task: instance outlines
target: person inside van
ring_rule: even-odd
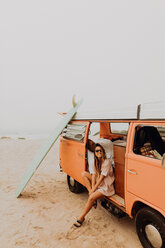
[[[163,141],[156,127],[152,126],[144,126],[142,127],[137,127],[136,137],[135,146],[135,150],[134,148],[135,153],[145,156],[152,157],[157,159],[161,159],[163,154],[165,151],[165,146]]]
[[[115,192],[113,184],[114,180],[113,170],[112,165],[109,159],[106,158],[106,154],[104,148],[98,143],[96,143],[94,153],[94,160],[92,176],[89,172],[84,171],[82,175],[83,177],[84,183],[89,192],[89,197],[84,209],[82,213],[75,223],[73,225],[76,227],[80,227],[84,221],[87,214],[91,209],[93,207],[94,203],[96,200],[105,196],[111,196],[116,193]]]

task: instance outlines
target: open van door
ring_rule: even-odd
[[[82,172],[86,170],[87,162],[87,150],[86,145],[87,143],[90,124],[90,122],[86,122],[82,121],[82,122],[70,122],[64,130],[60,138],[60,165],[63,171],[69,176],[74,179],[81,184],[83,184],[82,177]]]

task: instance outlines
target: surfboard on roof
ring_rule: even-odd
[[[88,111],[82,112],[78,111],[73,118],[73,120],[120,120],[126,120],[151,119],[165,119],[165,102],[149,102],[151,103],[146,103],[140,104],[136,106],[130,106],[126,108],[121,108],[117,110],[103,111],[98,111],[100,112],[94,111]]]

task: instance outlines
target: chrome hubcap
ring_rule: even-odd
[[[73,186],[74,186],[74,180],[71,176],[70,178],[70,185]]]
[[[154,248],[161,248],[162,246],[162,239],[160,234],[158,230],[152,225],[150,224],[146,226],[145,229],[146,235],[148,239],[151,243]]]

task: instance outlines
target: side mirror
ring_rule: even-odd
[[[165,168],[165,152],[162,157],[161,163],[163,168]]]

